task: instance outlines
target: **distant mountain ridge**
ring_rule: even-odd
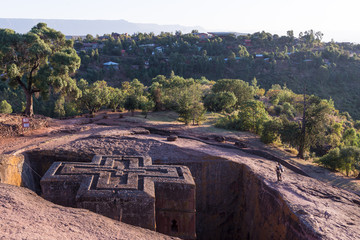
[[[76,20],[54,19],[22,19],[0,18],[0,28],[7,28],[12,29],[19,33],[25,33],[38,23],[41,22],[47,23],[48,26],[62,32],[64,35],[84,35],[89,34],[96,35],[111,34],[112,32],[132,34],[138,32],[153,32],[158,35],[161,32],[171,32],[175,33],[178,29],[184,33],[190,32],[195,29],[201,32],[206,31],[205,29],[199,26],[166,25],[137,23],[132,23],[125,20]]]

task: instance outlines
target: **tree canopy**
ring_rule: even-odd
[[[33,115],[33,97],[34,93],[39,93],[45,96],[53,92],[64,95],[71,95],[78,98],[80,92],[76,85],[76,81],[71,76],[80,66],[80,59],[73,48],[71,41],[67,41],[62,33],[50,28],[44,23],[40,23],[35,26],[26,34],[20,34],[8,29],[0,29],[0,71],[1,79],[7,81],[10,86],[15,87],[21,87],[26,96],[26,105],[25,114],[29,115]]]
[[[254,98],[254,91],[253,87],[249,85],[250,84],[242,80],[236,79],[221,79],[216,82],[211,90],[215,93],[222,92],[232,92],[235,96],[237,100],[236,105],[239,106],[243,103]]]

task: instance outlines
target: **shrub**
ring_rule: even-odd
[[[65,102],[65,106],[64,106],[65,108],[66,116],[74,116],[79,115],[81,114],[81,110],[82,109],[78,108],[78,104],[75,102]]]
[[[224,116],[226,117],[221,118],[216,122],[215,126],[220,128],[229,129],[240,130],[238,122],[239,124],[238,112],[236,111],[230,115]]]
[[[236,111],[229,115],[219,120],[216,124],[217,127],[228,129],[233,129],[243,131],[250,131],[257,134],[261,134],[263,128],[263,124],[268,121],[269,117],[262,102],[254,100],[250,100],[241,104],[240,110]]]
[[[293,105],[287,102],[286,101],[283,105],[283,113],[287,115],[286,116],[290,119],[293,119],[295,115],[296,111]]]
[[[6,113],[8,114],[13,112],[11,105],[9,103],[8,104],[6,100],[4,100],[0,102],[0,113]]]
[[[352,146],[344,146],[346,147],[339,148],[335,148],[329,151],[329,153],[320,158],[317,162],[333,170],[337,170],[337,169],[341,170],[346,171],[346,175],[349,176],[349,171],[354,170],[356,166],[358,166],[360,158],[360,149],[356,147]]]
[[[261,141],[267,144],[275,142],[279,137],[279,130],[281,129],[282,125],[281,121],[278,119],[273,119],[275,120],[270,120],[264,123],[263,126],[263,130],[261,136]]]
[[[290,153],[294,155],[297,155],[298,153],[297,149],[290,147],[291,148],[286,148],[285,151]]]
[[[231,112],[231,111],[236,103],[237,102],[237,98],[235,97],[234,93],[230,92],[219,92],[215,93],[212,93],[207,95],[204,100],[204,104],[206,108],[210,111],[221,112],[219,111],[224,111]]]
[[[316,162],[330,168],[332,170],[336,170],[336,169],[341,167],[340,156],[340,149],[338,148],[333,148],[335,149],[330,150],[328,154],[325,155],[318,160]]]

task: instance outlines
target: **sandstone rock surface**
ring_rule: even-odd
[[[17,186],[21,186],[22,184],[22,173],[24,161],[24,156],[22,155],[15,156],[13,155],[0,155],[0,183],[4,183],[13,185]]]
[[[178,239],[147,230],[139,227],[135,227],[91,212],[87,210],[63,207],[47,201],[37,195],[33,192],[27,189],[0,183],[0,239],[89,239],[121,239],[126,240],[131,239],[138,240],[147,239],[151,240],[158,239]]]
[[[60,133],[46,138],[42,135],[32,139],[25,137],[20,140],[13,140],[19,144],[16,148],[9,144],[3,144],[3,152],[30,152],[37,148],[37,155],[42,159],[46,159],[47,154],[55,153],[59,157],[63,154],[75,159],[76,155],[90,157],[96,154],[107,155],[135,154],[148,155],[153,158],[153,164],[171,164],[188,166],[195,178],[197,201],[197,229],[198,239],[325,239],[333,240],[338,239],[350,240],[360,239],[360,197],[354,193],[332,186],[335,182],[328,183],[317,180],[333,175],[328,170],[313,166],[309,167],[303,162],[287,161],[295,167],[307,173],[309,177],[285,167],[284,181],[279,184],[276,180],[275,167],[276,163],[270,159],[249,154],[240,149],[234,149],[234,144],[228,136],[226,143],[215,143],[211,145],[201,141],[180,137],[176,142],[169,142],[166,138],[169,132],[173,133],[177,126],[162,125],[150,127],[159,129],[157,134],[141,135],[132,135],[132,128],[146,127],[141,123],[129,123],[127,119],[110,118],[105,121],[114,121],[105,125],[90,124],[88,130],[78,131],[71,134]],[[252,140],[250,134],[243,134],[240,139],[245,142],[248,148],[261,146]],[[178,128],[182,135],[195,132],[190,128]],[[0,226],[7,226],[6,219],[0,218]],[[18,198],[12,202],[23,204]],[[225,144],[231,144],[231,147],[225,148]],[[204,135],[202,139],[211,139]],[[10,204],[10,208],[19,208]],[[67,233],[71,234],[69,229],[65,229]],[[71,211],[65,207],[63,211]],[[3,211],[5,215],[12,213]],[[165,130],[167,134],[161,135]],[[84,210],[79,210],[82,215]],[[197,137],[203,136],[199,133]],[[157,236],[153,235],[155,240]]]

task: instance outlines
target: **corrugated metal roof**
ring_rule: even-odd
[[[109,61],[111,62],[107,62],[102,65],[106,66],[116,66],[120,64],[113,62]]]

